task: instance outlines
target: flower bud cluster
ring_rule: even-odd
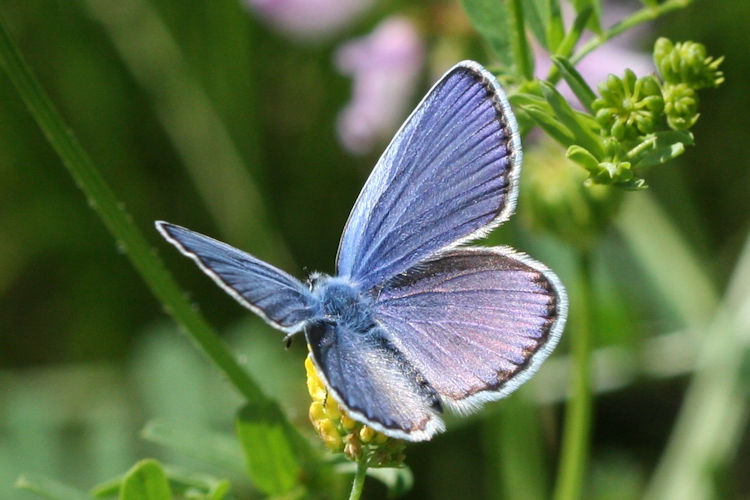
[[[664,101],[661,90],[657,81],[653,76],[638,77],[628,68],[623,79],[610,75],[604,83],[599,87],[601,98],[595,100],[593,105],[597,120],[605,130],[618,140],[631,139],[653,132],[657,127],[664,109]]]
[[[393,467],[403,463],[405,445],[403,441],[391,438],[371,428],[352,419],[338,404],[330,395],[318,375],[310,356],[305,361],[308,391],[312,399],[309,411],[309,417],[315,429],[327,447],[335,452],[342,452],[350,459],[356,461],[367,459],[369,467]]]
[[[588,170],[590,183],[621,185],[626,188],[637,189],[645,187],[645,182],[635,174],[637,169],[665,162],[683,152],[685,147],[692,144],[693,136],[688,130],[698,121],[698,90],[717,86],[724,81],[723,74],[718,68],[724,58],[715,59],[706,55],[706,49],[702,44],[691,42],[676,43],[661,37],[655,44],[653,58],[660,75],[637,76],[628,68],[623,77],[611,75],[599,87],[600,97],[593,101],[592,106],[596,120],[600,127],[604,156],[574,145],[569,148],[568,157]]]
[[[696,90],[706,88],[716,88],[724,81],[723,73],[718,68],[724,57],[714,58],[706,55],[705,45],[690,41],[674,43],[669,39],[662,37],[656,41],[653,53],[654,61],[659,72],[665,83],[673,85],[684,84]]]

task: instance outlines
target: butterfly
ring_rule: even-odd
[[[546,266],[508,247],[469,247],[460,245],[480,237],[509,218],[517,202],[522,155],[518,126],[506,96],[493,75],[476,62],[466,60],[455,65],[437,82],[403,124],[375,166],[352,209],[339,243],[335,276],[313,272],[306,285],[285,272],[234,247],[179,226],[157,220],[156,225],[161,234],[241,304],[290,337],[304,331],[313,364],[329,393],[353,418],[391,437],[412,441],[426,441],[445,428],[441,415],[445,408],[468,414],[487,402],[509,395],[538,370],[560,339],[567,314],[567,297],[561,281]]]

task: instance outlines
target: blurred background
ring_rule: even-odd
[[[262,387],[275,396],[299,428],[309,435],[302,341],[285,351],[279,334],[240,307],[157,235],[152,221],[165,219],[219,238],[302,277],[312,271],[332,272],[340,232],[359,190],[389,138],[432,82],[456,61],[471,58],[490,65],[489,54],[456,1],[236,0],[185,2],[175,0],[1,0],[0,13],[27,60],[90,156],[196,305],[221,332]],[[711,481],[721,498],[750,498],[750,443],[746,425],[750,374],[746,297],[750,296],[749,271],[738,268],[750,226],[750,164],[747,153],[750,65],[750,2],[697,1],[616,43],[619,51],[603,58],[620,74],[626,66],[648,69],[650,50],[657,35],[703,42],[711,55],[724,55],[725,85],[703,93],[695,146],[675,161],[647,173],[648,192],[627,192],[620,211],[594,248],[594,409],[591,457],[586,476],[586,498],[639,498],[655,491],[654,474],[681,474],[666,445],[683,434],[700,434]],[[155,442],[141,431],[152,420],[229,439],[240,398],[180,332],[132,268],[40,132],[4,73],[0,73],[0,498],[33,498],[12,488],[20,472],[40,473],[84,489],[123,472],[139,458],[151,456],[209,472],[215,466]],[[474,418],[449,420],[449,432],[406,451],[415,482],[407,498],[455,498],[469,490],[484,498],[511,498],[504,462],[513,422],[533,420],[536,438],[516,445],[537,447],[536,463],[518,465],[530,472],[527,498],[545,498],[554,476],[568,363],[567,338],[533,381],[506,402],[493,404]],[[485,242],[512,245],[550,265],[571,290],[575,309],[574,253],[568,244],[536,228],[522,194],[518,214]],[[528,169],[564,161],[564,153],[537,136],[525,143]],[[678,414],[702,415],[700,422],[717,419],[719,427],[677,427]],[[234,486],[239,498],[254,497],[239,468]],[[605,2],[611,15],[636,9],[638,2]],[[384,496],[382,486],[371,480],[365,489],[369,499]],[[682,407],[688,393],[696,407]]]

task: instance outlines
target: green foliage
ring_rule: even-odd
[[[482,35],[489,45],[494,55],[500,64],[507,68],[511,68],[514,62],[509,22],[510,18],[506,0],[461,0],[462,5],[475,29]]]
[[[687,131],[699,120],[697,89],[719,85],[724,79],[718,67],[722,59],[715,60],[706,56],[702,45],[690,42],[674,45],[669,40],[662,38],[655,44],[654,55],[657,65],[669,75],[662,81],[652,75],[638,77],[631,69],[626,69],[623,78],[612,75],[599,85],[600,97],[596,98],[589,85],[568,59],[559,55],[552,57],[553,63],[588,112],[584,113],[574,110],[549,82],[542,81],[524,84],[518,93],[511,95],[511,101],[518,105],[530,118],[554,139],[567,148],[567,157],[588,171],[587,185],[597,184],[612,185],[628,189],[644,189],[647,183],[641,176],[644,169],[668,162],[683,153],[686,147],[693,144],[693,135]],[[543,96],[546,105],[538,98]]]
[[[167,478],[161,465],[156,460],[150,459],[146,459],[135,464],[131,470],[126,473],[121,482],[118,500],[172,500],[172,493]]]
[[[301,438],[289,425],[276,405],[261,406],[248,404],[239,411],[236,418],[236,432],[242,447],[249,475],[258,489],[269,495],[279,495],[286,494],[299,485],[300,478],[304,476],[297,443]]]
[[[22,475],[16,481],[15,486],[20,489],[33,493],[41,497],[51,500],[85,500],[90,498],[86,494],[56,480],[35,475]]]

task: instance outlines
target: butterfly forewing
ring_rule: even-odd
[[[567,308],[565,292],[555,275],[539,263],[505,248],[461,248],[448,251],[436,258],[419,265],[387,283],[380,293],[375,308],[375,318],[391,336],[390,340],[441,396],[446,403],[460,410],[469,411],[483,402],[504,397],[534,373],[559,340]]]
[[[317,309],[317,302],[306,287],[300,282],[286,273],[242,251],[204,235],[173,224],[157,221],[156,226],[165,238],[187,256],[193,259],[202,269],[207,274],[239,302],[259,315],[273,326],[289,333],[293,333],[300,330],[304,322],[313,317]]]
[[[508,217],[514,208],[521,157],[517,126],[506,98],[493,76],[476,63],[464,62],[455,66],[436,84],[401,128],[378,162],[355,204],[344,231],[337,256],[338,275],[347,276],[364,289],[375,286],[407,269],[444,248],[481,235]]]

